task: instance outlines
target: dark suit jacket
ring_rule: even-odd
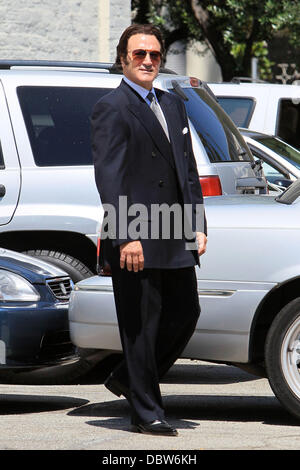
[[[195,232],[196,226],[196,212],[199,208],[202,225],[202,231],[206,233],[206,225],[201,187],[194,157],[186,112],[181,98],[155,88],[157,97],[167,122],[170,138],[169,142],[160,124],[147,104],[124,80],[119,87],[99,100],[94,109],[92,116],[92,146],[97,187],[103,204],[110,204],[116,209],[116,234],[110,234],[110,240],[101,241],[101,259],[103,264],[105,258],[110,264],[119,263],[119,245],[132,239],[128,234],[119,234],[119,214],[121,210],[119,196],[126,196],[127,207],[133,204],[144,204],[149,210],[148,224],[151,228],[151,204],[171,204],[178,202],[192,206],[189,224]],[[190,266],[200,262],[197,251],[185,250],[185,237],[181,240],[141,239],[145,261],[145,268],[172,268]],[[128,226],[139,214],[128,216],[127,225]]]

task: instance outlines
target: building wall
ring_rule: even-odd
[[[187,64],[186,63],[186,48],[185,44],[180,41],[176,41],[171,45],[166,57],[166,60],[165,67],[170,69],[176,72],[177,74],[182,75],[186,75]]]
[[[0,59],[75,60],[113,62],[116,54],[116,46],[121,33],[125,28],[131,24],[131,0],[0,0]],[[203,46],[198,44],[191,47],[185,52],[185,46],[180,43],[175,43],[168,54],[166,66],[181,74],[187,74],[208,81],[216,81],[221,79],[219,68],[215,60],[209,51],[204,53]]]
[[[102,61],[113,61],[115,56],[115,48],[117,40],[122,30],[131,23],[130,0],[0,0],[0,59],[36,59]]]
[[[116,48],[120,35],[131,23],[131,0],[98,0],[99,4],[99,57],[101,61],[114,61],[116,54]]]
[[[190,46],[186,50],[186,46],[180,42],[175,42],[170,48],[167,55],[166,66],[179,74],[191,76],[199,78],[201,80],[209,82],[222,81],[222,76],[220,68],[212,54],[204,44],[200,43],[196,43]]]
[[[196,43],[189,47],[186,53],[187,75],[199,78],[200,80],[208,82],[215,82],[222,81],[222,75],[220,67],[217,62],[211,51],[207,48],[205,44],[200,43]]]

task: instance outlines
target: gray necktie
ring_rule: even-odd
[[[169,135],[167,126],[163,114],[162,116],[162,112],[157,102],[153,93],[149,92],[148,96],[147,94],[147,99],[151,102],[150,107],[156,116],[162,127],[169,141]]]

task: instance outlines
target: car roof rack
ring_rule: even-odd
[[[11,69],[17,67],[53,67],[58,68],[62,67],[75,68],[92,68],[105,69],[110,70],[114,64],[110,63],[94,62],[72,61],[67,61],[45,60],[0,60],[0,69]]]
[[[41,60],[40,60],[0,60],[0,70],[9,70],[15,68],[31,68],[29,67],[60,69],[58,68],[77,69],[96,69],[109,72],[115,74],[122,74],[122,70],[117,67],[112,63],[98,62],[70,61]],[[165,68],[161,68],[159,72],[163,73],[176,74],[176,72]]]
[[[249,77],[234,77],[231,79],[231,83],[238,83],[236,84],[245,83],[270,83],[268,82],[260,79]]]

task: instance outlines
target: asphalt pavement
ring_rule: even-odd
[[[275,397],[266,379],[255,377],[232,366],[212,364],[200,361],[178,360],[161,384],[161,388],[168,421],[178,429],[179,433],[177,437],[155,437],[131,432],[130,425],[129,406],[124,398],[118,398],[111,394],[95,376],[88,382],[75,385],[44,386],[34,385],[14,385],[0,384],[0,450],[96,450],[101,451],[101,458],[112,459],[113,451],[151,450],[157,451],[252,450],[300,450],[299,422],[284,409]],[[115,462],[101,461],[110,464]],[[129,460],[126,466],[131,467]]]

